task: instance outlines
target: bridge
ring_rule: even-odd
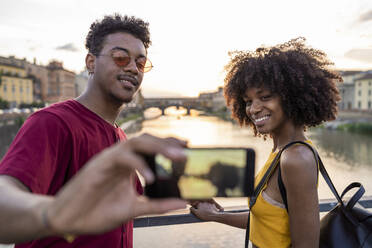
[[[193,109],[197,109],[202,110],[210,107],[210,101],[196,97],[176,97],[172,98],[145,98],[143,104],[143,108],[146,109],[151,107],[155,107],[160,109],[162,111],[162,115],[166,114],[165,113],[165,109],[169,107],[174,106],[178,109],[179,107],[183,107],[188,110],[187,111],[187,115],[190,115],[190,110]]]

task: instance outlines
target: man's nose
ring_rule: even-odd
[[[129,63],[130,64],[126,65],[123,69],[124,69],[124,71],[130,72],[134,74],[138,74],[139,71],[136,63],[135,59],[132,58]]]

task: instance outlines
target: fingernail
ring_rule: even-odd
[[[153,173],[149,170],[145,170],[144,172],[144,176],[149,183],[152,183],[154,181],[154,177]]]

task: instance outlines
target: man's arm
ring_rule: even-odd
[[[41,210],[47,206],[52,201],[51,197],[41,195],[31,194],[29,190],[21,182],[14,178],[9,176],[1,175],[0,178],[0,239],[1,243],[17,243],[27,241],[35,238],[39,238],[54,234],[46,228],[42,221],[41,214]]]
[[[186,157],[183,151],[184,142],[172,138],[162,139],[149,135],[142,135],[126,142],[122,142],[106,149],[92,158],[55,196],[45,196],[33,194],[19,181],[9,176],[0,176],[0,243],[17,243],[48,236],[62,236],[68,234],[78,235],[102,233],[113,229],[125,222],[139,215],[163,213],[170,210],[185,207],[185,202],[177,199],[152,200],[137,194],[133,185],[135,169],[142,174],[147,182],[151,182],[154,178],[152,173],[139,153],[151,154],[159,153],[175,161],[184,161]]]

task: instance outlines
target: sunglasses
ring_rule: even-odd
[[[119,51],[115,50],[117,51],[112,51],[110,55],[108,55],[102,54],[98,56],[111,56],[115,64],[119,67],[124,67],[131,63],[131,58],[126,52],[122,51]],[[153,68],[153,66],[150,60],[145,57],[140,57],[135,60],[136,66],[139,71],[143,73],[145,73],[149,71]]]

